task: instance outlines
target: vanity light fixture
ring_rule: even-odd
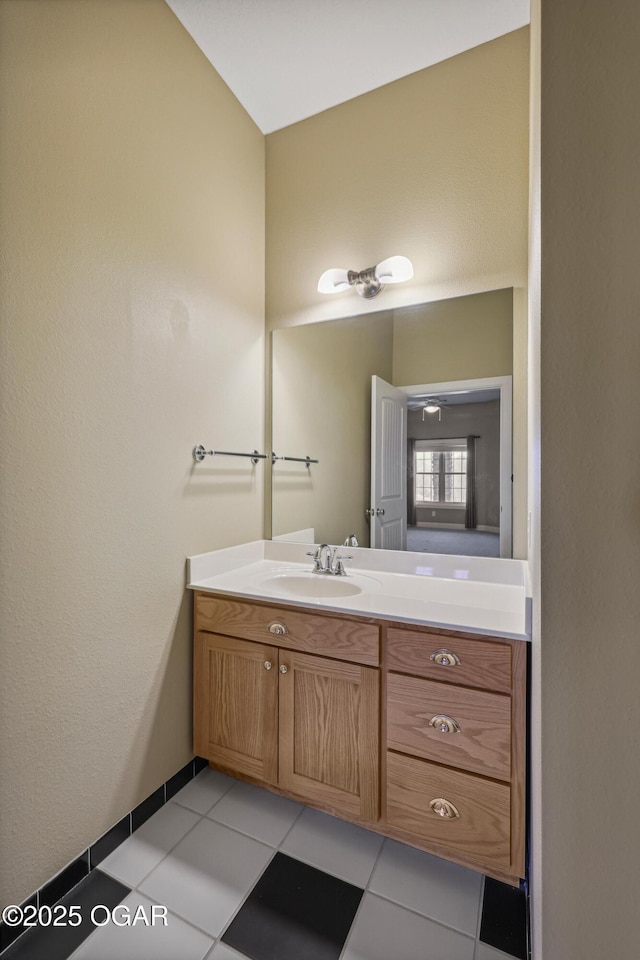
[[[406,256],[393,256],[372,267],[363,270],[359,272],[338,268],[333,268],[324,272],[319,279],[317,288],[318,292],[327,294],[340,292],[354,285],[358,294],[367,299],[373,298],[389,283],[398,283],[406,281],[412,278],[414,274],[412,263]]]

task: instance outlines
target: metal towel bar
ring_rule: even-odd
[[[259,453],[256,449],[252,453],[212,450],[206,450],[200,443],[193,448],[193,457],[196,462],[202,462],[206,456],[232,456],[249,458],[253,464],[257,464],[261,460],[269,459],[269,455]],[[304,463],[308,467],[313,463],[318,464],[319,460],[308,457],[299,457],[279,456],[272,452],[270,457],[272,465],[278,460],[294,461]]]
[[[308,468],[311,463],[318,464],[320,460],[311,458],[307,456],[303,458],[301,457],[279,456],[272,452],[271,459],[273,465],[277,460],[299,462],[305,463]]]

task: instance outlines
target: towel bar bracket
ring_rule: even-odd
[[[249,458],[253,464],[257,464],[261,459],[264,460],[268,458],[266,454],[260,454],[256,449],[251,453],[234,452],[226,451],[206,450],[200,443],[193,448],[193,457],[196,462],[202,462],[206,456],[235,456]]]

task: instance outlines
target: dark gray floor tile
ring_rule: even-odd
[[[222,941],[253,960],[338,960],[363,894],[363,890],[306,864],[279,853],[273,859],[223,936]]]

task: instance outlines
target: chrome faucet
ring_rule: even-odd
[[[332,565],[332,552],[331,547],[327,544],[321,544],[318,549],[318,558],[319,572],[324,573],[330,573]]]
[[[359,545],[357,537],[355,534],[349,534],[345,540],[343,545],[350,547],[358,547]]]
[[[338,547],[333,548],[327,544],[320,544],[314,552],[308,552],[306,556],[312,556],[314,560],[312,572],[324,575],[342,576],[346,576],[346,572],[344,566],[344,561],[353,559],[353,556],[338,555]]]

